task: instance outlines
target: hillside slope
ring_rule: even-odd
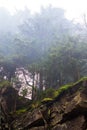
[[[25,112],[21,113],[18,117],[17,115],[10,124],[10,126],[9,124],[11,130],[86,130],[87,128],[87,78],[84,78],[79,81],[71,85],[61,87],[58,91],[60,92],[56,98],[50,101],[46,101],[42,102],[40,106],[35,109],[34,108],[31,112],[29,109]]]

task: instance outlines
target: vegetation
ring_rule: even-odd
[[[26,112],[28,110],[25,108],[21,109],[20,109],[16,111],[17,116],[18,115]]]
[[[57,90],[54,92],[54,96],[55,94],[54,98],[58,97],[60,94],[68,90],[69,89],[70,89],[83,81],[86,81],[87,79],[87,77],[84,77],[82,78],[76,82],[75,83],[67,84],[62,86]],[[80,88],[81,90],[81,87]]]
[[[24,98],[27,94],[27,89],[25,89],[27,88],[23,89],[21,93],[23,96]]]
[[[0,88],[7,87],[11,87],[12,85],[9,81],[5,80],[1,81],[0,82]]]
[[[53,100],[52,98],[45,98],[40,102],[44,103],[49,102]]]
[[[0,103],[0,115],[1,113],[0,120],[1,118],[0,127],[2,129],[13,129],[11,127],[17,129],[15,125],[18,125],[18,129],[22,129],[24,128],[21,127],[25,125],[24,129],[30,128],[34,125],[34,127],[38,127],[39,124],[42,128],[46,129],[48,124],[48,129],[53,129],[55,122],[57,126],[59,124],[55,120],[59,120],[60,128],[64,128],[63,125],[64,121],[68,122],[73,120],[75,116],[72,115],[75,109],[76,118],[75,122],[78,119],[77,116],[81,117],[81,119],[85,118],[83,126],[85,130],[85,124],[87,121],[87,117],[85,116],[85,108],[76,103],[76,107],[70,111],[66,114],[67,109],[65,105],[63,103],[59,103],[60,106],[58,108],[57,102],[53,104],[58,99],[64,94],[69,93],[73,95],[69,97],[73,98],[78,101],[80,97],[77,92],[83,90],[87,84],[87,26],[86,17],[84,17],[84,25],[75,22],[66,18],[64,10],[60,8],[56,8],[49,5],[47,8],[42,7],[40,12],[33,14],[26,8],[21,11],[17,11],[15,14],[11,15],[7,10],[0,6],[0,92],[1,96]],[[33,119],[35,117],[34,112],[37,112],[33,110],[37,108],[42,108],[40,117]],[[59,118],[56,118],[55,112],[57,112],[59,116],[60,114]],[[32,121],[29,122],[29,114],[31,117],[30,117]],[[37,109],[38,110],[37,117],[41,109]],[[82,115],[83,116],[79,115],[80,110]],[[84,112],[82,112],[81,108],[84,109]],[[32,118],[32,110],[34,117]],[[71,118],[67,117],[71,114]],[[60,116],[63,117],[60,121]],[[69,98],[68,94],[66,98]],[[56,110],[56,108],[59,109],[61,110]],[[23,87],[21,90],[21,85]],[[52,123],[52,128],[50,127]],[[76,91],[76,94],[73,93]],[[51,110],[52,103],[53,105]],[[30,100],[26,99],[29,98]],[[71,107],[72,109],[72,102]]]
[[[0,70],[1,80],[4,75],[7,75],[9,81],[11,81],[11,78],[14,77],[14,74],[16,67],[20,67],[20,66],[24,67],[28,69],[32,76],[33,82],[32,89],[33,87],[33,99],[36,100],[46,98],[53,98],[70,87],[72,87],[70,85],[64,86],[60,88],[59,87],[65,84],[67,84],[71,82],[75,82],[84,76],[87,76],[87,47],[86,28],[83,28],[83,25],[77,24],[76,24],[72,21],[68,20],[64,15],[64,10],[59,8],[55,8],[51,6],[50,6],[46,8],[41,8],[41,10],[39,13],[32,15],[29,10],[25,8],[25,10],[24,11],[20,11],[15,14],[11,17],[10,13],[3,9],[0,10],[3,12],[3,16],[5,15],[6,20],[10,20],[10,22],[8,21],[4,28],[4,26],[0,26],[1,30],[0,35],[0,65],[4,67],[5,68],[5,72],[3,74]],[[39,74],[39,82],[37,86],[35,86],[34,82],[35,78],[35,74]],[[0,86],[5,86],[6,83],[9,87],[9,85],[8,81],[1,81]],[[24,89],[23,92],[23,96],[26,96],[28,90]],[[3,21],[2,15],[0,13],[0,17]],[[43,91],[43,89],[44,88],[47,90]],[[56,91],[55,90],[59,89],[60,90]],[[8,23],[13,23],[11,24]]]

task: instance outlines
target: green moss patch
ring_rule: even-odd
[[[42,103],[46,103],[54,100],[51,98],[45,98],[40,102]]]
[[[82,78],[76,82],[74,83],[73,84],[73,85],[77,85],[79,83],[83,81],[86,81],[87,79],[87,77],[84,77]]]
[[[17,109],[16,114],[21,114],[26,112],[28,110],[25,108],[23,108],[18,110]]]
[[[84,77],[82,78],[76,82],[74,83],[69,84],[62,86],[57,90],[54,92],[54,98],[58,97],[59,95],[65,91],[66,91],[71,88],[83,81],[86,81],[87,79],[87,77]],[[81,86],[80,89],[82,88]]]

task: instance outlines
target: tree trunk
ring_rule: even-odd
[[[43,90],[43,74],[44,73],[40,72],[40,90]]]

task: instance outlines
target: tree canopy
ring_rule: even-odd
[[[0,17],[2,20],[0,23],[0,65],[4,65],[8,68],[10,64],[10,70],[11,70],[13,65],[13,69],[19,66],[27,67],[34,77],[35,72],[40,74],[40,88],[44,88],[43,87],[44,84],[46,88],[51,87],[58,87],[63,84],[75,81],[81,77],[87,75],[87,58],[86,60],[87,54],[87,43],[86,32],[86,28],[83,27],[83,25],[72,23],[74,22],[69,20],[65,17],[64,12],[64,10],[59,8],[55,8],[51,6],[50,6],[46,8],[41,8],[40,12],[35,14],[31,14],[29,10],[26,7],[24,11],[20,11],[13,15],[13,16],[6,10],[2,8],[0,8],[0,9],[3,13],[3,18],[1,13],[0,12]],[[4,22],[3,21],[7,20],[7,22],[2,23]]]

